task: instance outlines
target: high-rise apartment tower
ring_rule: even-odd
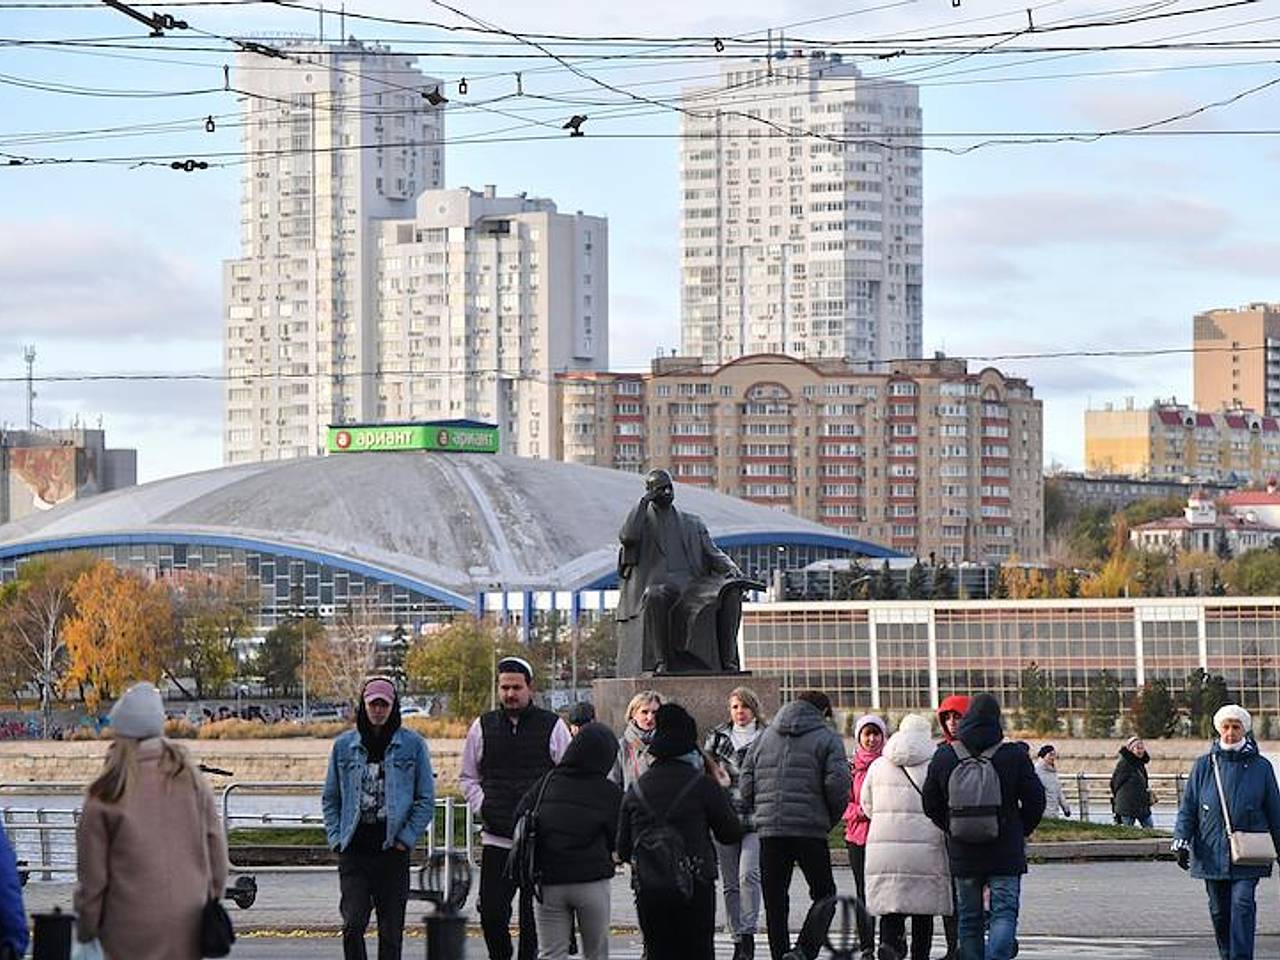
[[[856,66],[838,56],[815,51],[726,64],[716,85],[687,89],[682,100],[682,354],[719,364],[748,354],[781,353],[799,357],[846,359],[880,370],[890,360],[922,355],[922,119],[917,88],[905,82],[863,77]]]
[[[378,220],[414,217],[418,194],[443,185],[442,112],[426,98],[440,86],[417,69],[412,57],[355,41],[322,47],[269,41],[291,59],[241,54],[234,69],[235,87],[248,92],[242,103],[244,164],[241,195],[241,258],[224,263],[224,368],[229,377],[225,388],[224,460],[235,463],[313,455],[323,450],[327,424],[375,419],[378,401],[376,269]]]

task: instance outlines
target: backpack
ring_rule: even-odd
[[[990,843],[998,839],[1003,795],[999,776],[991,760],[1003,743],[999,742],[975,755],[958,740],[951,745],[960,761],[948,777],[949,834],[953,839],[968,843]]]
[[[676,795],[662,817],[657,814],[645,796],[638,779],[631,785],[636,797],[653,822],[638,834],[634,841],[631,858],[633,885],[641,892],[673,895],[687,901],[692,897],[696,866],[687,853],[683,835],[667,822],[667,817],[703,778],[704,774],[697,772]]]

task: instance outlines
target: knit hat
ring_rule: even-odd
[[[1037,753],[1037,757],[1042,758],[1049,754],[1049,753],[1056,752],[1056,748],[1051,744],[1043,744]]]
[[[1125,741],[1124,748],[1131,750],[1134,744],[1142,741],[1142,738],[1138,736],[1132,736]],[[1215,719],[1215,726],[1216,724],[1216,717]]]
[[[1213,718],[1214,729],[1221,735],[1224,721],[1231,719],[1239,720],[1243,727],[1246,734],[1252,731],[1252,722],[1251,715],[1243,708],[1235,704],[1228,704],[1221,707],[1215,714]]]
[[[109,714],[110,726],[116,736],[140,740],[157,737],[163,734],[165,717],[162,697],[156,687],[148,682],[140,682],[128,688],[114,705]]]
[[[695,719],[682,707],[674,703],[663,703],[657,711],[655,732],[649,746],[649,752],[654,758],[665,759],[680,757],[697,749],[697,731]]]
[[[898,731],[910,735],[919,735],[930,736],[932,732],[932,726],[930,721],[927,717],[917,714],[908,714],[899,721]]]
[[[854,736],[855,742],[860,742],[860,735],[863,728],[869,725],[874,726],[879,729],[883,739],[889,734],[885,723],[880,717],[870,714],[859,717],[854,726]]]

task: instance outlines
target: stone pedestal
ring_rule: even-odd
[[[734,674],[674,674],[594,680],[593,685],[593,700],[598,719],[621,734],[626,722],[625,711],[632,697],[641,690],[656,689],[665,699],[676,702],[688,710],[697,722],[700,744],[709,729],[728,720],[728,695],[735,687],[744,686],[753,690],[759,698],[762,712],[766,718],[772,718],[781,706],[778,678],[746,673]]]

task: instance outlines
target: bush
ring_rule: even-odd
[[[444,717],[409,716],[402,720],[402,725],[408,729],[412,730],[429,739],[462,739],[466,737],[470,724],[467,720]]]
[[[195,739],[198,735],[198,728],[186,718],[170,718],[165,721],[164,728],[164,736],[173,739]]]
[[[317,722],[308,724],[296,723],[278,723],[270,724],[237,718],[231,718],[223,720],[208,722],[199,727],[198,739],[240,739],[251,740],[300,738],[307,737],[332,738],[351,728],[351,724],[341,721]]]

